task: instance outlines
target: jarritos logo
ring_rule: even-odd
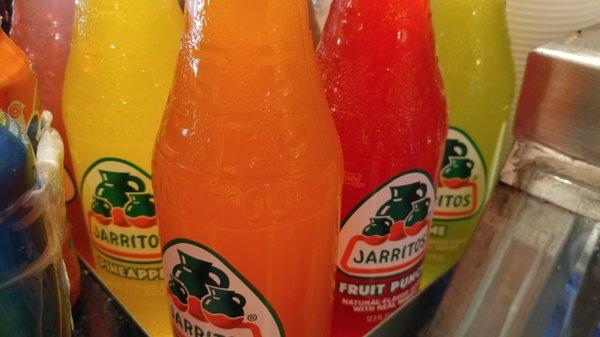
[[[106,257],[122,262],[148,264],[161,262],[161,255],[156,214],[151,182],[151,176],[142,169],[134,164],[121,159],[113,158],[104,158],[92,164],[83,177],[82,186],[82,200],[93,244]]]
[[[468,218],[476,214],[482,205],[486,196],[487,181],[486,168],[479,150],[467,134],[456,128],[451,128],[447,140],[444,158],[440,175],[437,200],[434,215],[436,219],[445,220],[456,220]]]
[[[169,242],[165,247],[163,257],[165,271],[168,273],[168,290],[171,301],[172,321],[177,337],[215,336],[232,337],[283,337],[285,334],[278,316],[266,300],[238,271],[215,252],[207,247],[192,241],[179,239]]]
[[[432,211],[434,196],[434,187],[430,178],[425,172],[416,171],[402,174],[383,185],[379,189],[369,196],[353,211],[349,215],[343,223],[340,235],[340,246],[338,265],[341,271],[348,275],[365,278],[392,276],[403,272],[416,266],[422,262],[425,253],[427,236],[432,217]]]

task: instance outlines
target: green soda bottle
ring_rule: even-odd
[[[497,181],[499,160],[514,91],[514,71],[507,26],[504,0],[432,0],[431,3],[440,65],[446,88],[449,108],[450,128],[440,175],[434,220],[423,276],[424,286],[434,281],[457,262],[464,252],[481,214],[489,195]]]

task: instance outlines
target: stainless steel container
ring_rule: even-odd
[[[515,133],[516,143],[501,174],[501,182],[494,192],[465,256],[459,265],[434,320],[422,336],[434,337],[575,336],[595,337],[599,333],[600,305],[600,25],[560,41],[541,46],[530,54],[519,105]]]

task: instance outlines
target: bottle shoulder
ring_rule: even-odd
[[[310,223],[314,223],[315,219],[328,219],[333,229],[339,218],[339,203],[343,176],[339,165],[333,162],[320,167],[318,171],[305,172],[301,174],[234,175],[223,173],[201,173],[175,168],[168,162],[155,158],[153,183],[158,207],[165,209],[161,216],[182,220],[177,222],[184,226],[188,223],[195,227],[217,227],[232,230],[273,230]]]
[[[331,162],[341,162],[341,147],[331,118],[326,111],[320,111],[302,118],[265,120],[269,116],[245,123],[221,120],[194,119],[198,124],[178,123],[176,115],[167,115],[163,121],[163,125],[158,137],[157,153],[166,161],[190,171],[208,172],[212,174],[255,175],[287,175],[306,172],[312,172]]]

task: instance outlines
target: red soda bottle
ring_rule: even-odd
[[[32,68],[37,76],[40,102],[42,108],[49,110],[53,115],[53,127],[57,129],[61,135],[65,146],[65,168],[63,175],[69,225],[63,244],[63,253],[71,287],[71,303],[75,303],[80,291],[80,270],[71,230],[78,241],[78,247],[84,255],[91,262],[91,247],[88,240],[80,199],[73,180],[73,166],[66,136],[66,130],[62,116],[62,90],[67,60],[69,55],[75,6],[75,0],[46,0],[41,2],[36,0],[15,0],[11,37],[18,46],[22,48],[31,61]]]
[[[327,97],[342,143],[346,171],[345,175],[334,309],[333,336],[346,337],[363,336],[389,315],[400,308],[419,292],[422,266],[435,199],[435,190],[447,128],[447,112],[441,77],[437,62],[428,0],[335,0],[317,52]]]

